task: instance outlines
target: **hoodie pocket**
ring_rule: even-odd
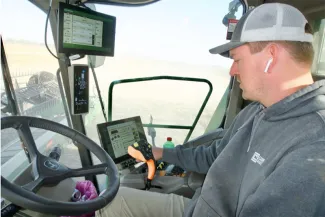
[[[216,211],[212,209],[206,201],[201,197],[198,200],[193,213],[193,216],[208,217],[221,217]]]

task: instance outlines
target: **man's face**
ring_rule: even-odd
[[[243,45],[230,51],[230,55],[234,61],[231,67],[230,71],[230,75],[235,76],[240,83],[240,87],[244,93],[242,95],[244,99],[255,101],[259,101],[261,99],[263,92],[263,70],[261,66],[261,62],[263,62],[262,58],[260,53],[256,54],[251,54],[250,50],[248,45]]]

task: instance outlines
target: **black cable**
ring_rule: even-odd
[[[59,58],[52,53],[47,44],[47,29],[49,17],[51,10],[52,0],[51,0],[49,8],[47,15],[45,27],[45,44],[47,49],[51,54],[52,56],[59,60],[60,60]]]
[[[89,10],[93,10],[87,6],[83,3],[80,3],[80,5]]]
[[[79,0],[80,1],[75,2],[76,5],[81,6],[89,10],[93,10],[84,4],[86,3],[84,3]]]
[[[98,83],[97,77],[95,72],[94,67],[92,63],[90,63],[90,65],[94,79],[98,95],[102,111],[105,121],[108,122],[107,116],[106,115],[103,101],[101,95],[100,89]]]

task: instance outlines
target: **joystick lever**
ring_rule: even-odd
[[[155,160],[152,151],[152,145],[151,145],[145,140],[141,140],[137,142],[136,142],[132,145],[128,147],[128,154],[137,160],[139,160],[147,163],[148,169],[148,175],[145,189],[148,190],[152,187],[151,182],[153,179],[156,171]]]

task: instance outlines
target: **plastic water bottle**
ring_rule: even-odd
[[[167,141],[163,144],[163,148],[174,148],[175,146],[176,145],[172,142],[172,138],[171,137],[167,137]]]

